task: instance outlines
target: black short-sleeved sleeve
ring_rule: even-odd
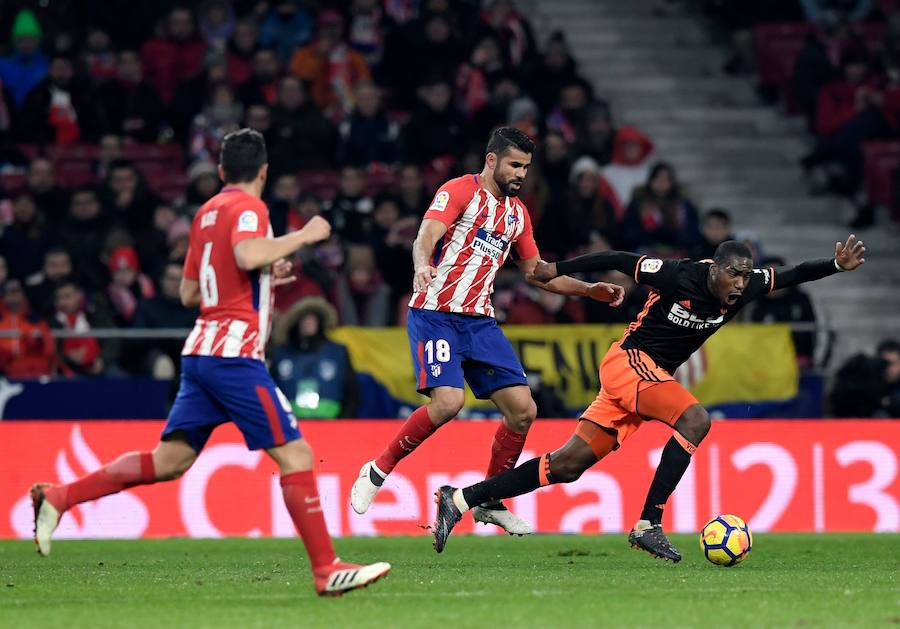
[[[679,270],[683,262],[679,260],[666,260],[644,256],[643,255],[636,265],[633,279],[638,283],[650,286],[658,289],[662,291],[677,288],[678,284],[678,280]]]
[[[767,294],[773,289],[774,283],[774,270],[771,268],[755,268],[751,273],[749,277],[747,286],[743,293],[743,299],[748,302],[758,298]]]

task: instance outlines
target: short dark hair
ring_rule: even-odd
[[[884,353],[900,353],[900,342],[894,339],[887,339],[880,342],[877,348],[877,354],[880,355]]]
[[[44,259],[45,259],[53,255],[65,255],[71,259],[71,255],[68,250],[61,246],[52,246],[45,251]]]
[[[267,152],[264,138],[259,132],[248,128],[244,128],[230,133],[225,136],[222,143],[220,153],[220,163],[224,172],[225,183],[241,183],[253,181],[257,176],[261,167],[267,163]]]
[[[494,153],[499,158],[504,156],[511,148],[515,148],[531,155],[535,150],[535,143],[529,136],[522,131],[514,127],[501,127],[494,130],[491,134],[486,149],[486,153]]]
[[[714,208],[707,211],[704,215],[704,221],[708,219],[718,219],[729,223],[731,222],[731,218],[727,211],[723,209],[719,208]]]
[[[749,258],[752,262],[753,256],[751,250],[745,243],[733,240],[722,242],[716,249],[713,258],[716,265],[723,265],[735,258]]]

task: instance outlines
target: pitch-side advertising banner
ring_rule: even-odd
[[[733,513],[745,518],[753,531],[900,531],[900,421],[725,420],[715,423],[667,507],[664,523],[670,531],[695,532],[714,514]],[[192,468],[178,481],[137,488],[76,507],[64,516],[57,535],[61,538],[99,538],[261,536],[294,536],[294,528],[283,505],[277,470],[264,453],[247,451],[238,432],[230,425],[219,428]],[[442,484],[463,485],[481,480],[486,470],[495,421],[450,422],[396,468],[364,517],[352,512],[348,493],[362,463],[374,457],[399,426],[399,421],[305,422],[303,429],[316,454],[319,487],[330,530],[336,535],[424,534],[433,517],[433,491]],[[26,538],[32,535],[32,508],[26,492],[33,481],[67,482],[92,471],[125,451],[152,449],[163,424],[155,421],[0,422],[0,538]],[[590,533],[626,531],[637,519],[656,464],[670,431],[658,423],[644,425],[625,445],[572,484],[551,486],[510,501],[508,505],[542,532]],[[574,420],[538,420],[530,433],[522,461],[555,448],[572,435]],[[474,531],[468,516],[457,528],[461,533]],[[497,534],[497,528],[479,525],[476,534]]]
[[[789,327],[785,325],[733,324],[719,331],[677,371],[676,376],[703,404],[714,405],[730,402],[750,402],[784,400],[797,396],[798,371]],[[527,372],[538,372],[544,383],[555,388],[568,408],[582,410],[596,397],[598,386],[598,366],[610,345],[622,336],[622,325],[514,326],[502,327]],[[344,327],[332,332],[333,340],[347,345],[355,369],[371,374],[396,400],[417,405],[424,399],[415,393],[415,380],[405,328],[364,328]],[[467,406],[471,408],[490,406],[490,402],[476,400],[467,389]],[[735,365],[740,365],[740,377],[736,377]]]

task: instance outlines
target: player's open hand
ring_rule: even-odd
[[[331,233],[331,225],[325,219],[320,216],[313,216],[310,220],[301,230],[307,238],[309,242],[317,242],[325,240],[329,238]]]
[[[539,259],[533,273],[533,279],[542,282],[546,282],[558,276],[556,263],[548,263]]]
[[[854,270],[865,262],[865,259],[862,257],[866,250],[862,241],[857,241],[855,235],[851,234],[847,239],[846,243],[836,242],[835,249],[835,259],[837,263],[843,270],[847,271]]]
[[[625,292],[624,288],[618,285],[604,282],[597,282],[589,285],[588,292],[588,296],[596,301],[608,303],[612,307],[618,307],[623,303]]]
[[[432,266],[423,266],[415,271],[413,282],[414,291],[425,291],[432,281],[436,276],[436,269]]]
[[[273,287],[276,287],[290,283],[296,280],[296,276],[292,274],[292,262],[283,258],[272,264]]]

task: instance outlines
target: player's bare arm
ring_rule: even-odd
[[[425,217],[421,224],[413,248],[413,259],[415,271],[413,281],[413,287],[415,291],[425,291],[436,275],[436,270],[432,263],[435,245],[447,231],[448,227],[441,221]]]
[[[305,245],[312,244],[327,239],[331,233],[331,226],[325,219],[319,216],[315,216],[300,230],[275,238],[248,238],[237,243],[234,248],[235,258],[237,265],[241,270],[248,271],[257,269],[270,265],[291,254]]]
[[[201,294],[198,280],[189,279],[183,276],[179,288],[181,304],[186,308],[194,308],[201,306]]]
[[[550,292],[568,296],[589,297],[597,301],[609,303],[611,307],[618,307],[624,301],[625,290],[619,285],[603,282],[588,283],[568,276],[555,276],[546,280],[536,277],[535,271],[541,265],[550,266],[538,257],[534,257],[526,260],[518,260],[517,264],[524,274],[529,284]]]
[[[795,266],[773,269],[774,275],[772,283],[772,290],[776,290],[807,282],[814,281],[840,272],[853,271],[866,262],[864,256],[866,249],[863,242],[857,240],[855,235],[851,234],[844,243],[839,241],[835,243],[834,257],[807,261]]]

